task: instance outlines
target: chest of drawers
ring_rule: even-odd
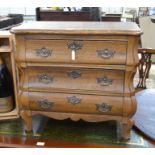
[[[116,22],[112,23],[104,22],[34,22],[30,23],[26,23],[11,30],[14,35],[16,44],[14,54],[15,54],[17,73],[17,83],[18,91],[17,96],[20,109],[20,114],[26,125],[26,130],[32,130],[32,115],[41,114],[53,118],[61,120],[69,118],[75,121],[82,120],[94,122],[113,120],[117,121],[119,134],[121,138],[128,139],[130,136],[130,130],[133,124],[131,118],[136,110],[135,92],[133,84],[133,78],[136,71],[136,67],[138,62],[137,49],[138,42],[141,31],[135,23],[126,23]]]

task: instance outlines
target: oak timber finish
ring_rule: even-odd
[[[123,82],[125,77],[124,76],[124,71],[120,70],[117,71],[108,69],[93,69],[69,68],[51,67],[53,68],[45,67],[34,67],[28,67],[25,70],[26,75],[25,76],[21,78],[25,81],[22,81],[22,85],[19,87],[24,90],[45,91],[52,92],[52,89],[67,89],[71,91],[81,90],[85,91],[89,91],[91,93],[93,87],[93,91],[100,91],[110,93],[108,92],[119,93],[123,93],[123,85],[121,85]],[[27,78],[29,82],[27,86]]]
[[[25,109],[29,109],[36,111],[36,110],[40,111],[63,112],[65,108],[65,112],[69,113],[88,114],[98,114],[119,116],[123,114],[123,105],[122,107],[123,102],[123,98],[121,97],[102,96],[92,95],[72,94],[68,94],[62,93],[64,94],[56,93],[45,93],[35,92],[27,93],[29,92],[24,92],[22,95],[21,100]],[[103,104],[109,106],[109,108],[105,109],[102,106]],[[77,102],[73,101],[73,97],[75,99],[77,99]],[[130,110],[127,111],[128,114],[126,115],[130,115]],[[29,98],[28,103],[26,99],[26,98]],[[44,102],[44,106],[43,104],[40,104]]]
[[[133,84],[133,78],[136,71],[136,67],[138,63],[137,47],[139,38],[141,31],[135,23],[130,23],[114,22],[113,24],[106,22],[30,22],[22,25],[11,30],[14,35],[16,44],[15,56],[17,72],[18,94],[18,98],[20,105],[20,112],[21,116],[25,122],[27,131],[32,130],[32,115],[41,114],[50,117],[61,120],[69,118],[75,121],[82,119],[86,121],[95,122],[112,120],[116,120],[118,123],[119,138],[129,139],[130,135],[130,130],[133,124],[131,117],[135,113],[136,109],[135,90]]]
[[[75,34],[80,35],[80,34],[84,35],[83,34],[89,35],[87,34],[94,35],[96,34],[103,35],[101,34],[110,35],[116,34],[121,35],[138,35],[142,32],[141,31],[137,26],[137,25],[130,22],[115,22],[111,23],[107,22],[69,22],[65,21],[61,22],[51,22],[53,21],[47,22],[43,22],[39,21],[41,22],[33,22],[25,23],[19,27],[17,27],[13,28],[11,32],[13,33],[20,34],[28,34],[26,33],[33,34],[43,34],[41,33],[48,34],[69,34],[67,35]]]
[[[31,62],[51,62],[68,63],[72,63],[101,64],[124,64],[126,63],[126,59],[127,41],[122,40],[124,41],[115,40],[115,38],[108,41],[109,40],[103,40],[99,41],[93,40],[79,40],[74,42],[78,45],[81,45],[81,47],[76,53],[76,60],[74,63],[71,59],[71,49],[68,48],[69,44],[71,44],[74,39],[74,38],[67,40],[65,39],[61,40],[61,36],[59,40],[50,40],[46,39],[42,40],[36,39],[38,40],[27,40],[25,44],[26,48],[26,61]],[[42,49],[47,50],[49,50],[50,54],[45,57],[41,55],[38,54],[37,51]],[[107,56],[102,55],[103,50],[107,50],[108,49],[111,53],[111,55]]]

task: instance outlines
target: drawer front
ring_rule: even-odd
[[[26,40],[26,60],[29,62],[43,62],[72,63],[83,63],[90,64],[88,63],[95,64],[125,64],[126,60],[127,42],[123,41],[99,41],[101,40],[95,41],[83,41],[63,40]]]
[[[30,108],[30,110],[45,111],[59,112],[76,113],[98,114],[115,115],[122,115],[123,107],[123,99],[122,97],[102,96],[88,95],[70,94],[50,93],[45,93],[29,92],[28,94],[29,104],[24,108]]]
[[[63,68],[43,67],[29,67],[28,70],[28,84],[29,90],[33,90],[33,91],[37,90],[44,91],[51,91],[54,89],[61,89],[76,90],[93,91],[97,91],[119,93],[123,93],[124,75],[124,71],[119,70],[115,70],[95,69],[90,69],[70,68]]]

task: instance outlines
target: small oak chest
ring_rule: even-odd
[[[26,130],[32,130],[32,115],[41,114],[52,118],[61,120],[69,118],[75,121],[82,120],[93,122],[116,120],[117,122],[120,133],[120,137],[127,139],[130,137],[130,130],[133,124],[132,117],[136,110],[135,90],[133,84],[133,79],[135,74],[138,61],[137,49],[139,38],[141,32],[139,28],[135,23],[115,22],[34,22],[29,22],[12,29],[11,31],[14,35],[16,44],[14,53],[16,61],[18,94],[17,94],[20,110],[20,114],[26,125]]]

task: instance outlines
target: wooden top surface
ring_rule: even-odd
[[[28,22],[16,27],[11,30],[12,33],[25,34],[31,33],[35,34],[36,33],[47,34],[51,33],[49,34],[107,34],[130,35],[140,35],[141,33],[141,31],[137,24],[132,22],[80,22],[58,21],[59,22],[51,21],[36,21],[34,22]]]

